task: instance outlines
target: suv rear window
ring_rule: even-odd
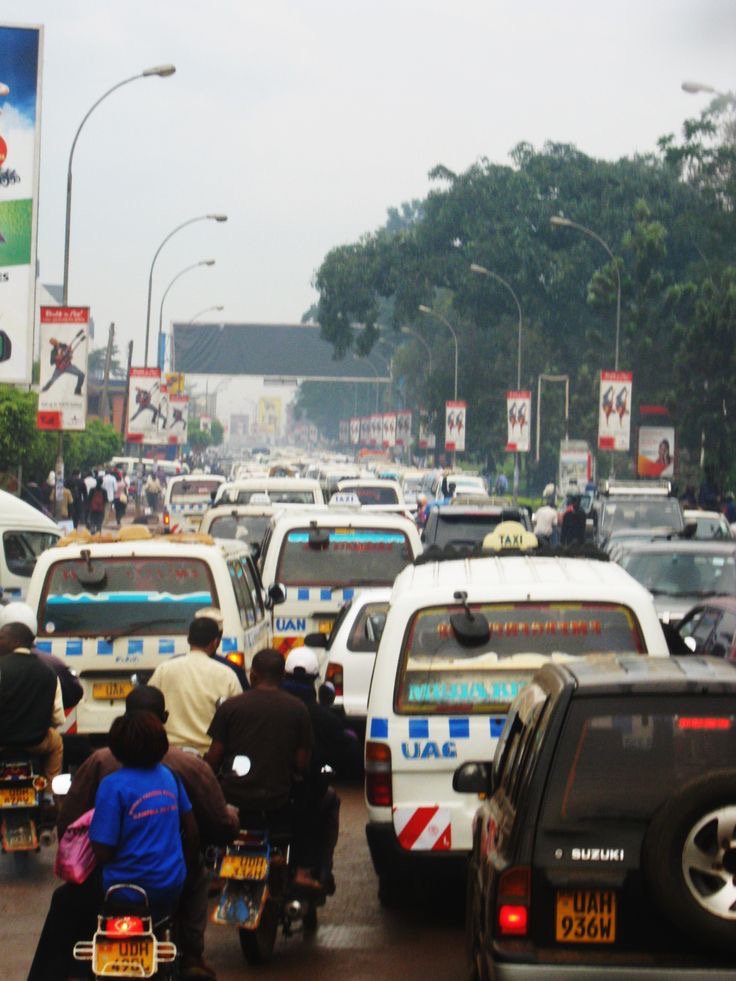
[[[186,634],[195,610],[208,606],[219,606],[209,566],[203,560],[179,557],[175,559],[139,557],[92,558],[92,570],[102,577],[98,583],[90,584],[90,572],[84,559],[57,562],[49,569],[39,610],[39,634],[47,636],[113,636],[125,634]]]
[[[451,545],[457,547],[473,547],[481,543],[487,534],[492,531],[500,522],[508,518],[500,510],[496,513],[460,514],[438,512],[434,518],[430,513],[427,530],[425,537],[428,543],[435,544],[440,547]],[[518,516],[515,512],[512,520],[518,520]]]
[[[463,647],[456,638],[449,618],[464,611],[456,605],[429,608],[415,612],[407,630],[399,668],[394,708],[398,713],[453,714],[459,711],[484,713],[506,710],[513,699],[532,677],[539,663],[538,655],[578,655],[615,652],[646,653],[640,627],[632,611],[622,605],[597,603],[519,603],[477,604],[470,607],[473,614],[482,613],[488,621],[490,633],[489,642],[479,647]]]
[[[555,765],[559,779],[550,780],[543,821],[550,826],[571,825],[587,820],[648,820],[674,789],[706,772],[726,766],[736,753],[736,719],[732,699],[698,695],[693,696],[635,697],[624,707],[621,698],[582,698],[574,703],[563,728]]]
[[[675,498],[662,498],[632,499],[609,498],[604,500],[604,504],[601,522],[601,530],[603,534],[609,534],[614,530],[622,528],[640,528],[667,527],[677,531],[683,531],[684,523],[680,504]]]
[[[217,491],[221,481],[196,478],[189,480],[176,480],[171,485],[169,500],[172,504],[181,503],[198,503],[203,501],[210,502],[212,493]]]
[[[362,505],[389,505],[398,503],[398,496],[395,488],[391,487],[373,486],[354,486],[345,488],[345,492],[354,493],[358,498]]]
[[[257,544],[263,540],[270,523],[270,515],[221,515],[212,520],[209,527],[208,533],[214,537],[226,539],[235,539],[251,544]]]
[[[409,542],[404,532],[377,528],[338,528],[324,529],[330,540],[316,546],[310,543],[310,530],[306,528],[290,531],[283,540],[275,580],[287,586],[303,585],[311,586],[391,585],[399,572],[412,558]]]
[[[269,502],[276,504],[290,504],[311,505],[315,504],[315,495],[313,490],[306,490],[284,489],[280,490],[266,487],[259,489],[243,489],[239,490],[231,489],[224,493],[221,500],[228,503],[249,504],[253,496],[267,494]]]

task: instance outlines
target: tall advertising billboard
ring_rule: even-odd
[[[512,390],[507,392],[507,443],[506,448],[507,452],[528,452],[530,447],[531,397],[531,391]]]
[[[598,449],[603,450],[628,452],[630,447],[630,434],[633,376],[631,372],[613,371],[601,371],[600,380]]]
[[[0,25],[0,203],[0,382],[30,384],[33,352],[33,331],[35,311],[36,251],[40,141],[41,76],[43,28]]]
[[[454,452],[463,452],[465,448],[466,417],[467,405],[464,401],[446,401],[445,406],[445,449]]]
[[[638,433],[638,448],[637,471],[638,476],[647,478],[672,478],[674,474],[675,440],[675,429],[671,426],[640,426]]]
[[[157,444],[164,441],[160,436],[160,417],[164,417],[162,410],[168,412],[168,398],[162,395],[161,373],[159,368],[131,368],[129,374],[129,387],[127,433],[127,441],[148,444]]]
[[[87,359],[89,316],[89,307],[52,307],[42,306],[40,312],[40,387],[37,416],[37,428],[45,430],[84,430],[86,422],[87,382]]]

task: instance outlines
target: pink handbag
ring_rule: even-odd
[[[97,865],[97,860],[92,849],[89,837],[89,829],[95,809],[90,809],[68,826],[59,843],[54,867],[55,873],[58,877],[70,883],[83,884]]]

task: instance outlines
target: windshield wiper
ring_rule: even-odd
[[[181,618],[177,617],[171,617],[167,618],[156,618],[138,621],[128,625],[116,631],[112,631],[105,636],[105,640],[110,643],[115,639],[122,637],[136,635],[145,628],[175,623],[176,624],[181,623]]]

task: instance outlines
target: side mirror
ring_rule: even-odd
[[[483,762],[465,762],[454,772],[452,786],[455,791],[461,793],[473,793],[484,797],[492,795],[493,789],[492,764]]]
[[[312,648],[323,649],[327,649],[328,636],[329,635],[317,632],[313,632],[305,636],[303,643],[304,646]]]
[[[286,598],[286,591],[284,586],[279,583],[273,583],[268,587],[267,594],[265,598],[265,604],[267,609],[271,609],[276,606],[282,604]]]

